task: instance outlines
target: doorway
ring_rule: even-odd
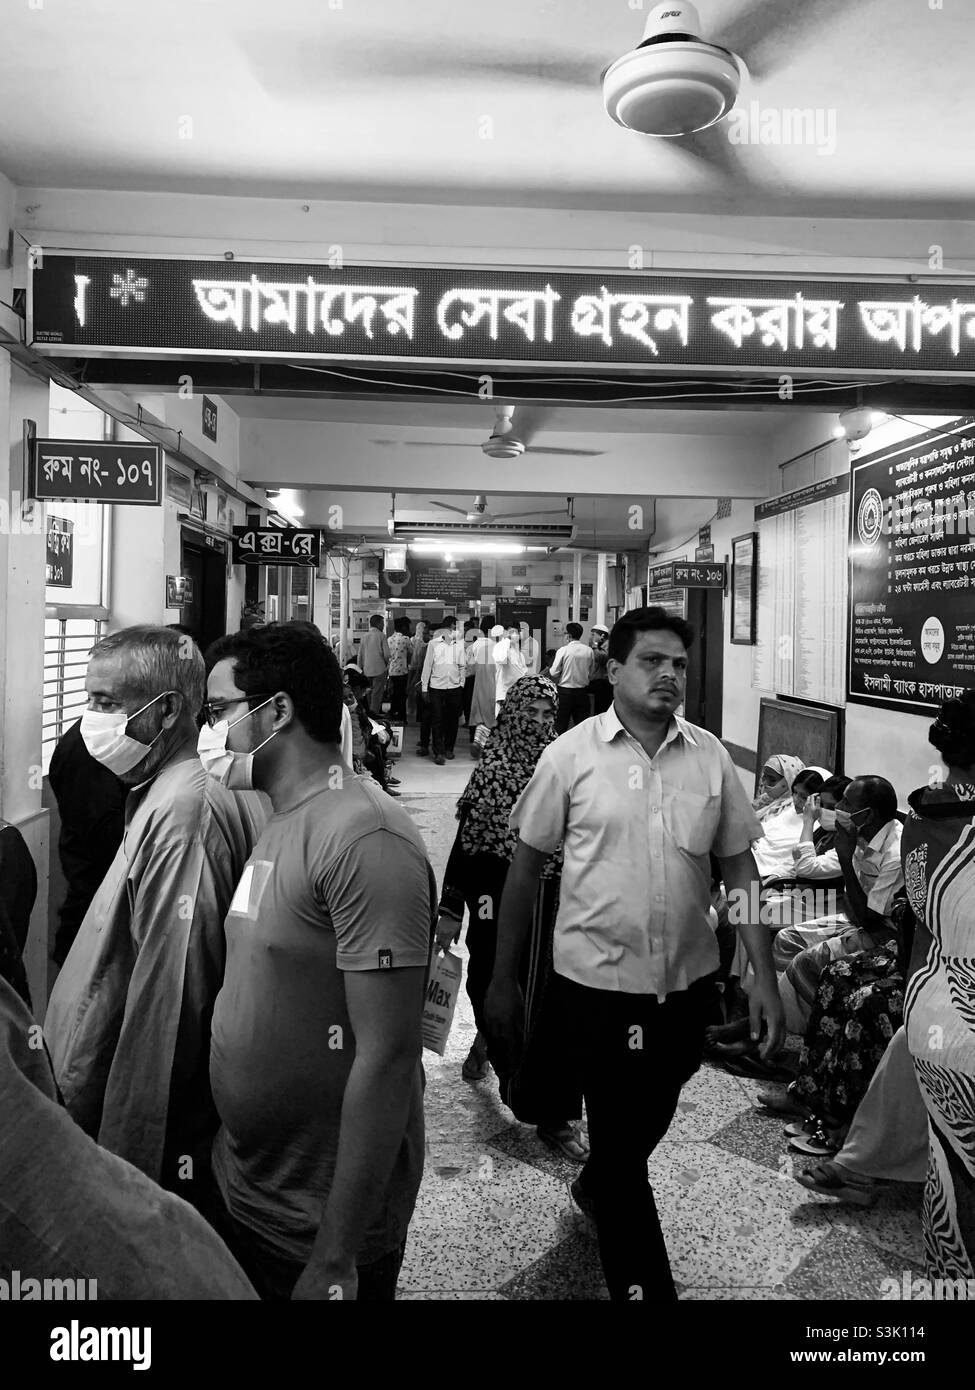
[[[536,673],[544,667],[547,635],[548,605],[547,600],[498,598],[496,605],[497,620],[504,628],[513,625],[520,628],[526,657],[530,654],[537,654],[537,660],[529,661],[529,670]],[[530,638],[535,647],[525,649],[524,644],[526,638]]]
[[[180,622],[190,630],[201,651],[206,651],[209,645],[226,632],[227,581],[226,572],[226,543],[185,529],[181,533],[181,572],[192,581],[192,602],[180,609]]]
[[[722,727],[723,637],[723,591],[719,588],[693,588],[687,590],[687,620],[695,630],[695,640],[690,652],[684,706],[684,717],[720,738]]]

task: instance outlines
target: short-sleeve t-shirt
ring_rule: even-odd
[[[227,959],[224,983],[216,1001],[212,1027],[211,1082],[221,1125],[213,1150],[214,1175],[228,1210],[270,1254],[308,1261],[334,1174],[344,1091],[356,1051],[344,993],[343,972],[429,966],[436,915],[436,884],[423,844],[411,818],[367,779],[344,774],[342,788],[316,792],[292,809],[271,817],[246,866],[226,919]],[[382,1205],[356,1258],[360,1266],[380,1258],[403,1243],[423,1172],[422,1066],[417,1060],[407,1126]]]

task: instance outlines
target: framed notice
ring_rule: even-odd
[[[742,645],[754,645],[756,640],[756,613],[757,591],[756,575],[757,563],[757,533],[753,532],[734,538],[732,544],[732,596],[731,643]]]

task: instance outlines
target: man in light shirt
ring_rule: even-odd
[[[360,654],[361,667],[364,675],[369,679],[371,686],[369,704],[370,713],[377,718],[382,718],[382,706],[387,680],[387,674],[390,661],[390,648],[384,632],[384,619],[380,614],[374,614],[370,619],[370,628],[362,640]]]
[[[498,709],[506,697],[508,691],[515,682],[528,673],[527,663],[521,648],[521,635],[519,626],[512,624],[504,631],[493,650],[492,655],[497,674],[496,698]],[[492,635],[497,635],[497,629],[492,629]]]
[[[560,735],[568,730],[571,725],[581,723],[590,714],[588,688],[591,679],[594,661],[592,648],[581,641],[583,629],[577,622],[569,622],[565,628],[568,641],[558,650],[550,674],[558,689],[558,710],[556,718],[556,732]]]
[[[500,907],[498,952],[485,1007],[489,1027],[516,1050],[524,1029],[524,1002],[517,976],[545,859],[562,845],[564,862],[554,938],[553,988],[572,1065],[580,1068],[588,1118],[591,1155],[572,1191],[578,1205],[595,1219],[610,1298],[675,1301],[675,1290],[647,1172],[647,1160],[668,1129],[683,1086],[701,1063],[705,1028],[713,1011],[719,951],[710,922],[710,852],[718,855],[729,896],[749,905],[758,899],[758,873],[749,845],[763,834],[729,756],[717,737],[674,715],[684,696],[691,627],[658,607],[627,612],[613,628],[607,664],[615,702],[608,711],[576,726],[547,747],[510,820],[520,835]],[[768,1026],[763,1055],[780,1046],[783,1024],[768,933],[746,909],[740,929],[756,973],[750,1025],[756,1040],[764,1017]]]
[[[455,758],[455,745],[458,727],[463,708],[463,688],[466,675],[467,647],[457,638],[455,617],[448,615],[427,647],[421,678],[421,688],[424,699],[429,698],[434,763],[444,766],[445,760]]]

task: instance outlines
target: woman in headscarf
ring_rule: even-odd
[[[498,1076],[502,1098],[521,1122],[536,1124],[541,1140],[579,1163],[589,1155],[573,1123],[582,1117],[582,1091],[579,1079],[567,1072],[563,1047],[549,1009],[547,985],[552,972],[552,942],[561,867],[561,850],[549,858],[542,872],[531,935],[521,967],[527,1014],[524,1042],[518,1057],[485,1036],[483,1006],[494,965],[497,942],[497,917],[507,873],[518,842],[517,833],[509,828],[510,811],[533,775],[542,750],[553,741],[557,691],[550,679],[526,675],[510,688],[479,763],[457,805],[459,827],[445,873],[437,932],[437,944],[444,950],[459,938],[465,905],[469,911],[467,988],[479,1033],[464,1064],[464,1079],[482,1079],[489,1060]]]
[[[802,760],[791,755],[779,754],[770,757],[764,765],[759,787],[759,793],[752,803],[755,812],[763,823],[767,817],[777,813],[790,805],[792,785],[798,773],[803,770]]]
[[[759,813],[764,832],[763,838],[753,843],[752,849],[762,881],[790,876],[794,862],[793,853],[803,829],[803,815],[808,797],[819,792],[831,775],[827,769],[812,766],[792,772],[788,780],[789,794],[776,800],[776,810],[771,802]]]

